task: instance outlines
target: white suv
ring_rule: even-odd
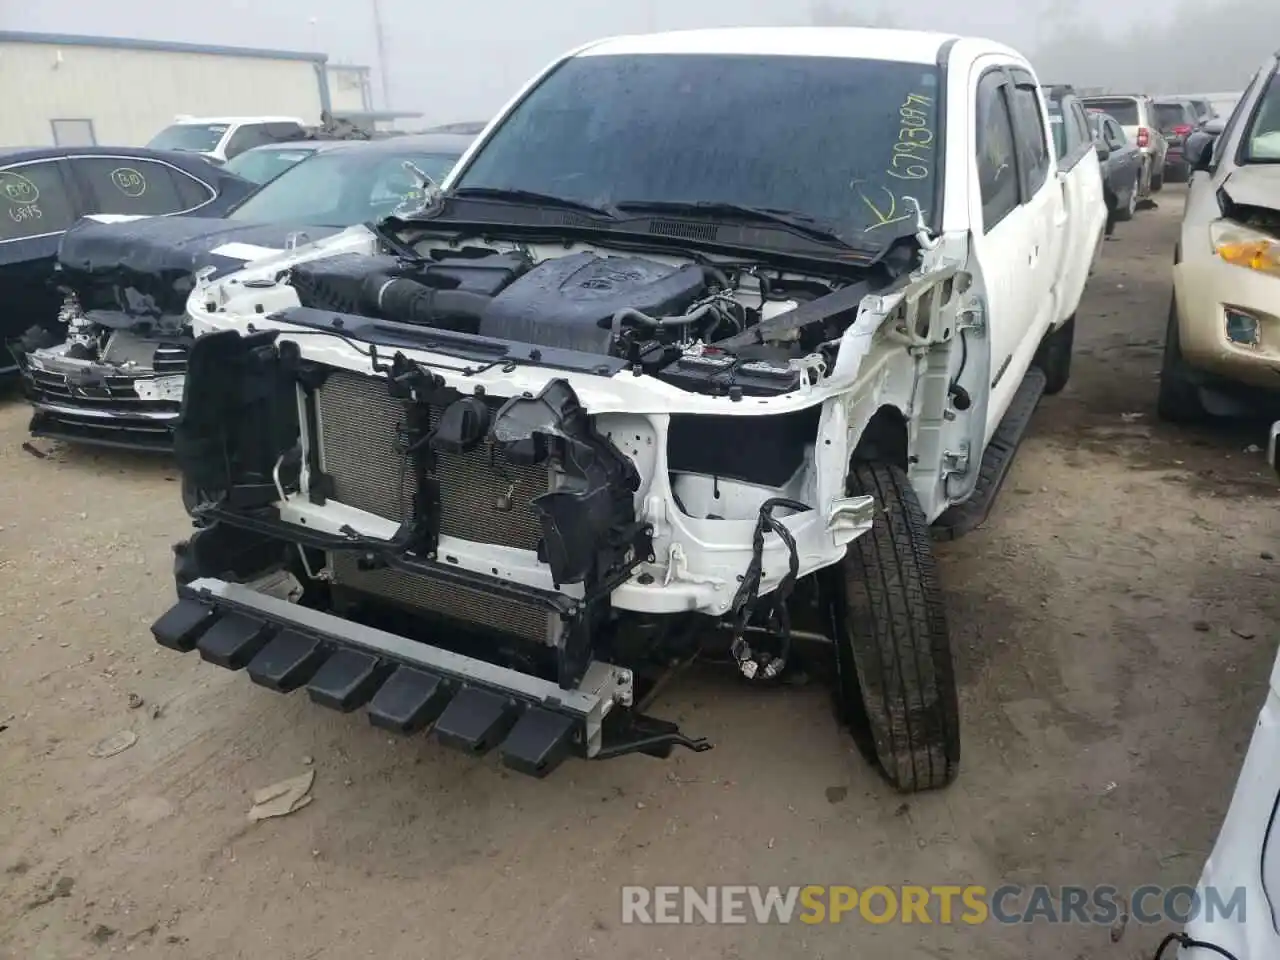
[[[203,118],[178,116],[174,123],[163,129],[145,145],[151,149],[172,150],[199,153],[216,163],[222,163],[253,147],[295,139],[305,131],[305,123],[297,117],[237,117]]]
[[[1144,158],[1139,184],[1139,196],[1146,197],[1162,189],[1164,182],[1164,166],[1169,145],[1159,131],[1160,125],[1155,114],[1153,98],[1139,94],[1135,95],[1105,95],[1082,98],[1086,108],[1109,114],[1119,123],[1127,137],[1136,144]]]

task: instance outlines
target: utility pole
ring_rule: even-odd
[[[379,0],[371,0],[375,31],[375,36],[382,93],[383,108],[389,110],[391,106],[389,94],[389,77],[385,38]]]

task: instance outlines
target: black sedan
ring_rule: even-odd
[[[47,147],[0,150],[0,299],[5,305],[0,317],[0,341],[11,349],[0,349],[0,376],[15,373],[19,367],[10,346],[34,326],[58,334],[57,318],[62,298],[52,281],[58,246],[64,232],[82,216],[93,214],[146,216],[188,214],[217,217],[252,192],[256,185],[222,171],[196,155],[134,148],[86,147]]]
[[[168,451],[181,399],[191,335],[185,307],[199,275],[214,278],[243,268],[244,264],[282,253],[289,245],[314,241],[360,223],[375,221],[422,200],[422,175],[439,183],[463,152],[472,138],[447,135],[419,135],[376,141],[335,141],[283,171],[226,214],[139,219],[124,223],[82,222],[66,233],[58,252],[60,280],[68,295],[61,309],[61,335],[42,343],[27,342],[23,355],[24,389],[34,408],[30,429],[34,435],[129,448]]]
[[[1107,235],[1111,234],[1115,222],[1132,220],[1138,205],[1143,159],[1141,151],[1126,135],[1120,124],[1110,115],[1098,110],[1089,110],[1087,114],[1089,125],[1101,163],[1104,185],[1104,195],[1108,208]]]

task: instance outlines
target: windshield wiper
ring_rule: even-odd
[[[615,215],[611,210],[589,204],[584,202],[528,190],[473,186],[456,188],[447,195],[451,198],[491,200],[533,206],[540,206],[577,211],[602,218],[615,219]]]
[[[865,245],[852,242],[832,226],[805,214],[784,210],[717,201],[624,200],[613,205],[620,212],[689,214],[779,225],[812,239],[824,242],[833,242],[855,249],[866,249]]]

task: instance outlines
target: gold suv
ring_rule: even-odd
[[[1160,380],[1158,412],[1166,420],[1185,423],[1208,414],[1227,415],[1243,412],[1261,394],[1280,394],[1280,72],[1280,56],[1272,57],[1255,76],[1219,135],[1195,132],[1186,144],[1187,158],[1193,170],[1175,259],[1173,295]]]

